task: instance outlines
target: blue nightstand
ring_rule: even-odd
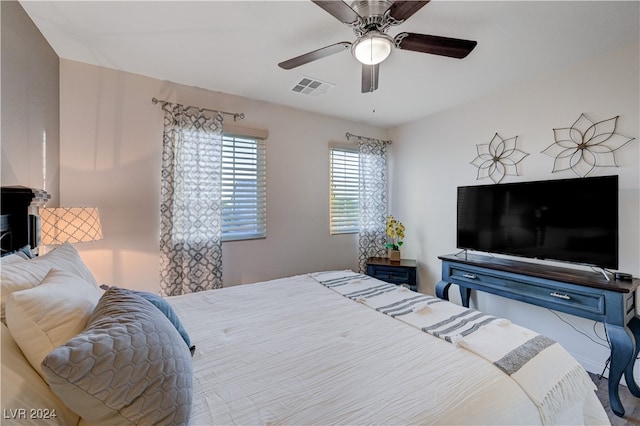
[[[399,261],[391,261],[387,258],[377,257],[368,258],[367,265],[367,269],[366,274],[375,278],[391,283],[399,285],[407,285],[412,291],[417,291],[417,278],[416,276],[417,264],[416,260],[410,259],[402,259]]]

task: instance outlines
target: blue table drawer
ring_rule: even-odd
[[[389,282],[394,281],[398,281],[398,283],[408,283],[409,277],[409,272],[405,270],[400,270],[389,268],[381,267],[377,267],[374,271],[372,276],[378,279]]]
[[[517,277],[509,276],[499,272],[493,273],[489,270],[480,270],[462,265],[454,265],[449,269],[451,278],[463,285],[467,285],[472,288],[478,288],[503,296],[507,294],[512,298],[536,304],[547,308],[570,312],[575,314],[579,311],[594,315],[605,315],[605,298],[601,291],[589,289],[588,287],[583,287],[567,285],[556,285],[552,282],[546,283],[542,280],[535,282],[525,279],[520,281]]]

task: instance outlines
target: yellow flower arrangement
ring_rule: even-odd
[[[400,246],[402,246],[405,235],[405,228],[403,224],[395,219],[392,215],[389,215],[386,220],[386,233],[389,238],[391,238],[391,242],[385,245],[388,249],[395,250],[399,250]]]

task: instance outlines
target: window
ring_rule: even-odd
[[[223,138],[222,183],[222,240],[227,241],[262,238],[266,238],[266,156],[264,139],[229,134],[225,134]]]
[[[356,148],[330,147],[330,234],[359,233],[359,154]]]

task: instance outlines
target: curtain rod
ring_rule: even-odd
[[[362,138],[369,139],[376,139],[363,136],[355,135],[348,132],[345,135],[348,141],[350,137]],[[383,142],[388,144],[392,144],[392,140],[380,140]]]
[[[235,113],[223,111],[221,111],[205,108],[201,108],[195,107],[201,110],[233,116],[234,121],[237,121],[237,119],[242,119],[246,118],[244,113]],[[174,105],[174,104],[175,103],[164,100],[160,100],[154,97],[151,100],[154,105],[158,103]]]

